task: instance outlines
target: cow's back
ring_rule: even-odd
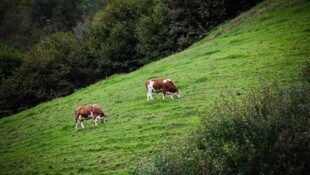
[[[89,113],[91,112],[90,109],[89,104],[88,106],[84,106],[80,107],[75,110],[75,115],[76,117],[80,115],[83,117],[86,117],[91,114]]]
[[[93,113],[97,115],[104,116],[106,115],[103,113],[103,111],[99,105],[93,104],[95,105],[91,105],[93,109]]]
[[[160,91],[163,90],[164,84],[164,80],[166,79],[162,78],[157,78],[159,79],[155,79],[154,82],[153,87],[156,91]]]
[[[75,109],[77,110],[74,111],[75,113],[76,118],[79,114],[80,116],[81,111],[83,107],[79,107]]]
[[[164,86],[163,89],[165,91],[171,92],[174,93],[178,92],[178,89],[177,88],[171,80],[169,80],[165,82],[163,86]]]

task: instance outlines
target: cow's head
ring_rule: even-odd
[[[175,94],[176,97],[179,98],[180,98],[180,90],[177,90],[177,92]]]
[[[107,116],[106,117],[105,115],[101,117],[100,115],[99,120],[102,122],[100,123],[105,123],[106,119],[107,121]]]

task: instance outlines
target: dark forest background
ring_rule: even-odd
[[[102,0],[0,0],[0,117],[8,116],[31,107],[39,103],[70,94],[79,89],[116,73],[126,73],[134,70],[148,63],[182,50],[203,37],[214,27],[235,16],[255,5],[262,0],[240,0],[236,1],[230,0],[120,0],[116,1]]]

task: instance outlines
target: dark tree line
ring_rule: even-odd
[[[2,0],[0,4],[0,42],[0,117],[7,116],[35,105],[41,102],[69,94],[80,88],[88,85],[115,73],[124,73],[132,71],[150,62],[184,49],[207,34],[210,29],[250,8],[261,0],[241,0],[237,1],[227,0],[122,0],[115,1],[101,0],[35,0],[31,1],[23,0]]]

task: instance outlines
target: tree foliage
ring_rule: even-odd
[[[95,15],[91,33],[90,37],[93,39],[93,47],[96,51],[96,57],[101,58],[102,64],[107,71],[108,74],[126,72],[134,70],[141,66],[137,52],[136,47],[138,43],[138,40],[135,35],[135,30],[137,23],[139,19],[142,15],[146,15],[148,9],[147,7],[151,4],[151,0],[145,1],[128,0],[130,1],[114,1],[109,4],[104,10],[99,12]]]
[[[0,42],[9,46],[21,50],[19,51],[24,51],[30,48],[37,42],[41,35],[39,30],[31,23],[30,16],[30,11],[32,4],[33,6],[33,1],[26,2],[22,1],[13,0],[13,1],[8,0],[0,1]]]
[[[138,41],[136,48],[139,57],[141,57],[140,61],[143,65],[151,61],[161,58],[170,54],[174,52],[175,48],[172,38],[170,38],[168,33],[169,29],[168,21],[165,21],[162,15],[164,12],[163,7],[163,3],[157,3],[149,9],[149,15],[145,15],[141,16],[137,22],[135,30],[135,34]]]
[[[82,20],[82,11],[79,6],[80,3],[81,5],[81,0],[40,0],[36,1],[32,9],[31,18],[32,16],[32,21],[41,28],[43,29],[43,30],[46,34],[50,34],[56,31],[62,30],[63,31],[67,31],[73,28],[77,23],[77,22]]]
[[[3,78],[8,78],[8,77],[13,75],[14,71],[20,67],[22,62],[22,54],[17,50],[12,48],[5,45],[0,44],[0,76]]]
[[[252,6],[259,2],[259,0],[242,0],[240,1],[224,0],[163,0],[163,10],[162,17],[165,21],[169,28],[168,32],[169,38],[173,39],[174,45],[176,45],[176,50],[181,50],[187,47],[195,41],[201,38],[207,34],[211,29],[223,22],[239,14],[240,12],[250,8]]]
[[[0,104],[2,109],[9,108],[16,110],[29,107],[43,101],[52,99],[73,92],[76,87],[82,83],[79,79],[85,77],[84,75],[88,71],[84,71],[86,63],[77,57],[75,52],[79,47],[77,39],[73,35],[72,33],[68,33],[58,32],[60,33],[55,33],[46,38],[36,45],[25,55],[21,66],[15,73],[14,75],[6,79],[2,84],[1,89]]]

